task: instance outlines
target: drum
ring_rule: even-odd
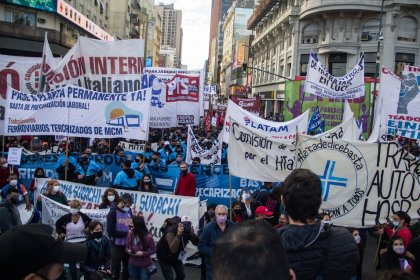
[[[26,204],[24,203],[17,206],[17,209],[20,215],[20,220],[21,218],[22,225],[28,224],[32,219],[34,214],[34,206],[29,210],[26,209]]]
[[[72,238],[66,239],[65,242],[74,243],[84,243],[86,241],[86,237],[74,237]]]

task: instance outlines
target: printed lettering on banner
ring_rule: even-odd
[[[134,152],[134,153],[143,152],[145,149],[145,144],[136,144],[124,141],[120,141],[118,145],[119,146],[125,151]]]
[[[204,87],[204,95],[213,95],[217,93],[217,87],[218,86],[214,85],[205,84]]]
[[[66,86],[49,92],[36,95],[31,95],[9,88],[7,95],[6,117],[7,121],[4,131],[6,135],[59,135],[80,137],[123,138],[147,140],[149,123],[151,92],[150,88],[134,92],[117,94],[97,92],[75,86]]]
[[[194,133],[190,126],[188,128],[187,146],[186,161],[187,164],[191,164],[193,158],[198,157],[200,158],[202,164],[213,164],[217,165],[221,163],[222,138],[222,133],[219,134],[217,141],[209,150],[204,150],[200,145],[194,134]]]
[[[314,52],[311,52],[309,60],[305,84],[305,92],[318,96],[339,99],[351,99],[358,98],[365,95],[364,70],[364,53],[362,53],[354,68],[344,76],[340,77],[336,77],[329,73],[327,69],[323,66]]]
[[[296,153],[296,163],[298,168],[305,168],[309,169],[320,177],[322,185],[322,211],[328,213],[335,225],[357,227],[370,227],[379,223],[386,223],[388,218],[397,211],[405,211],[412,217],[419,217],[419,210],[420,188],[417,169],[420,163],[415,157],[409,154],[394,143],[381,144],[377,143],[353,142],[323,138],[315,139],[299,135]]]
[[[272,182],[276,182],[283,181],[290,172],[294,169],[295,161],[295,144],[290,142],[273,138],[261,133],[254,131],[234,120],[230,117],[230,129],[228,157],[229,167],[230,173],[236,176],[253,180]]]
[[[187,125],[198,125],[200,116],[204,114],[204,96],[203,89],[204,85],[203,70],[185,70],[173,68],[167,68],[147,67],[145,71],[149,76],[149,84],[152,88],[150,127],[155,128],[166,128]]]
[[[292,120],[285,122],[279,122],[269,121],[254,115],[252,113],[248,112],[237,105],[233,101],[229,100],[223,130],[223,142],[227,143],[229,142],[230,128],[229,118],[230,118],[253,131],[263,134],[272,139],[281,139],[285,141],[292,142],[294,141],[297,132],[306,133],[308,124],[309,109],[298,117]]]

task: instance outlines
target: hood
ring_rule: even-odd
[[[278,232],[281,238],[283,247],[286,251],[291,251],[300,250],[304,248],[308,247],[312,244],[318,239],[325,239],[329,235],[330,231],[330,226],[317,221],[315,224],[308,224],[303,226],[299,225],[285,225],[280,228]]]
[[[135,171],[133,169],[129,168],[127,169],[123,169],[123,170],[130,179],[134,177],[135,173]]]

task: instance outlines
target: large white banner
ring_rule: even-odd
[[[150,127],[155,128],[167,128],[188,125],[198,125],[200,116],[204,114],[204,96],[203,92],[204,82],[203,70],[187,70],[172,68],[159,68],[149,67],[145,69],[145,73],[149,74],[149,82],[152,86],[152,93]]]
[[[230,127],[229,118],[231,118],[242,125],[249,127],[253,131],[259,132],[270,138],[277,139],[282,139],[285,141],[293,142],[295,140],[296,132],[306,133],[308,125],[309,110],[308,110],[298,117],[292,120],[285,122],[279,122],[269,121],[259,117],[243,109],[232,101],[229,99],[223,130],[223,142],[229,143],[229,129]]]
[[[361,97],[365,95],[364,76],[364,53],[362,53],[354,68],[344,76],[338,77],[331,75],[318,59],[317,55],[311,51],[308,67],[304,91],[317,96],[338,99],[352,99]]]
[[[186,163],[191,164],[193,159],[198,156],[202,162],[199,163],[207,165],[212,164],[217,165],[221,164],[221,160],[222,142],[223,144],[222,137],[222,133],[219,134],[217,141],[217,143],[213,144],[209,150],[204,150],[200,145],[194,134],[194,133],[190,126],[188,128],[187,144]]]
[[[75,86],[65,86],[49,92],[37,95],[31,95],[9,88],[7,93],[6,122],[4,130],[5,135],[60,135],[80,137],[123,138],[147,140],[148,135],[151,93],[150,88],[128,93],[105,93],[97,92]]]
[[[48,54],[44,54],[48,66],[44,70],[47,87],[46,91],[50,88],[55,88],[64,85],[68,85],[72,84],[98,92],[115,93],[135,92],[143,88],[147,87],[147,80],[142,75],[144,68],[144,41],[139,39],[109,41],[97,40],[79,36],[77,42],[68,52],[60,62],[55,64],[51,62],[51,58]]]
[[[369,227],[381,223],[386,223],[393,213],[400,210],[408,213],[413,220],[420,217],[420,189],[418,168],[420,161],[399,146],[395,143],[376,143],[350,142],[325,138],[311,139],[305,136],[299,136],[296,154],[297,167],[309,169],[320,176],[322,184],[322,211],[329,213],[334,224],[342,226],[359,227]]]
[[[156,242],[160,239],[161,235],[159,230],[165,220],[170,217],[177,216],[181,217],[186,216],[190,217],[192,224],[196,230],[198,229],[199,215],[199,209],[200,205],[198,197],[190,197],[150,193],[134,191],[119,190],[120,196],[124,193],[129,193],[133,198],[133,205],[137,211],[145,217],[146,224],[150,232],[153,236]],[[70,200],[75,199],[82,200],[83,208],[94,209],[98,207],[102,200],[105,188],[85,185],[64,181],[60,181],[60,189],[66,196]],[[36,194],[45,192],[46,186],[48,179],[39,179],[35,182],[38,190]],[[83,209],[83,212],[87,213],[89,212]]]

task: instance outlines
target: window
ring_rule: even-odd
[[[399,22],[398,35],[397,39],[399,41],[416,42],[417,34],[417,23],[415,19],[410,17],[403,17]]]
[[[5,21],[8,22],[22,25],[31,26],[35,26],[36,18],[35,14],[28,13],[17,11],[10,11],[6,10],[5,13]]]
[[[309,54],[302,54],[300,57],[300,75],[302,76],[306,76],[307,72],[307,68],[309,60]]]
[[[302,44],[311,44],[318,43],[319,28],[317,23],[312,23],[305,26],[302,32]]]
[[[365,53],[365,76],[368,77],[373,77],[375,76],[376,68],[376,53]],[[378,74],[379,76],[379,73]]]
[[[293,64],[289,63],[288,62],[285,75],[286,77],[290,77],[291,73],[291,65]]]
[[[378,40],[379,34],[379,29],[380,23],[379,19],[375,19],[377,18],[373,19],[370,19],[365,22],[363,26],[361,38],[361,41],[367,41]]]
[[[402,71],[402,68],[404,64],[410,65],[414,65],[415,61],[415,56],[414,54],[402,53],[396,53],[395,58],[395,66],[394,73],[397,75],[401,75]]]
[[[345,53],[333,53],[329,55],[329,60],[328,58],[329,64],[329,73],[333,75],[334,76],[343,76],[346,74],[346,70],[347,54]]]

